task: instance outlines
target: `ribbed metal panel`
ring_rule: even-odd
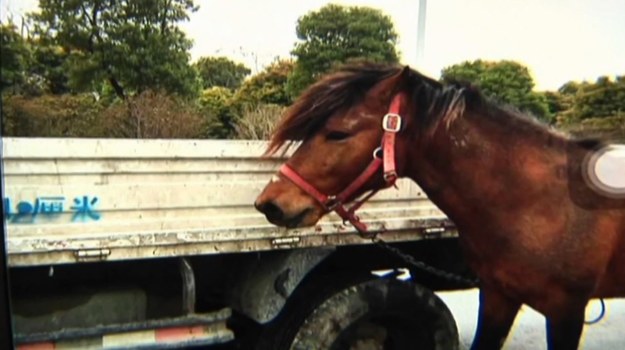
[[[282,161],[279,157],[262,158],[266,143],[257,141],[70,139],[4,138],[3,145],[6,198],[14,215],[7,217],[9,261],[12,266],[23,265],[67,263],[91,259],[110,260],[216,253],[227,251],[249,251],[293,247],[363,243],[368,242],[357,236],[351,226],[344,226],[338,217],[330,215],[315,227],[308,229],[286,230],[272,226],[253,207],[253,202]],[[397,190],[391,189],[382,192],[363,208],[361,217],[377,228],[383,226],[392,232],[384,234],[390,240],[421,238],[423,228],[442,224],[446,221],[443,215],[421,192],[415,184],[402,179]],[[30,203],[34,208],[37,198],[62,198],[63,213],[53,215],[37,214],[32,221],[28,215],[16,215],[18,202]],[[77,215],[72,207],[80,207],[86,195],[88,202],[94,201],[92,215]]]

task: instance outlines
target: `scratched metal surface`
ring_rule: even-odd
[[[282,161],[279,157],[261,158],[266,143],[257,141],[70,139],[4,138],[3,145],[6,197],[5,202],[11,210],[3,214],[8,226],[8,242],[9,264],[15,266],[66,263],[91,260],[114,260],[275,249],[297,247],[368,243],[356,235],[351,226],[344,226],[338,217],[331,215],[314,228],[298,230],[285,230],[270,225],[253,207],[252,203]],[[446,220],[443,214],[426,198],[415,184],[401,180],[398,190],[384,190],[361,210],[361,216],[375,228],[384,227],[391,231],[382,236],[389,240],[410,240],[423,238],[422,228],[441,225]],[[455,235],[454,231],[446,231],[442,236]]]

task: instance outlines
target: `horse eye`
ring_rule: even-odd
[[[351,135],[349,134],[344,132],[338,131],[332,131],[327,134],[326,135],[326,139],[332,141],[338,141],[343,140],[349,137]]]

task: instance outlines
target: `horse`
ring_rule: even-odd
[[[465,260],[479,278],[479,302],[478,325],[471,349],[498,349],[502,347],[521,305],[528,305],[546,317],[548,347],[553,350],[576,349],[584,326],[584,312],[590,298],[625,297],[625,198],[600,193],[588,183],[587,160],[603,142],[573,139],[508,106],[486,98],[476,87],[460,83],[442,84],[408,67],[368,63],[346,66],[324,77],[304,91],[282,116],[269,140],[267,155],[298,145],[294,152],[256,199],[254,205],[273,224],[290,228],[312,226],[329,211],[334,211],[366,233],[366,225],[345,205],[369,193],[391,186],[397,177],[406,177],[416,182],[427,195],[456,225]]]

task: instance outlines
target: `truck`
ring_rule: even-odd
[[[62,138],[2,138],[2,161],[5,193],[3,218],[5,225],[14,338],[18,349],[137,349],[191,348],[222,349],[345,349],[372,346],[401,349],[419,344],[424,349],[457,349],[459,336],[453,316],[435,292],[471,287],[464,277],[472,276],[461,255],[455,227],[412,181],[400,180],[397,187],[380,192],[360,210],[359,215],[376,234],[376,239],[361,237],[355,229],[331,213],[312,228],[286,229],[273,226],[252,206],[255,198],[283,161],[285,155],[263,157],[267,142],[246,140],[83,139]]]

